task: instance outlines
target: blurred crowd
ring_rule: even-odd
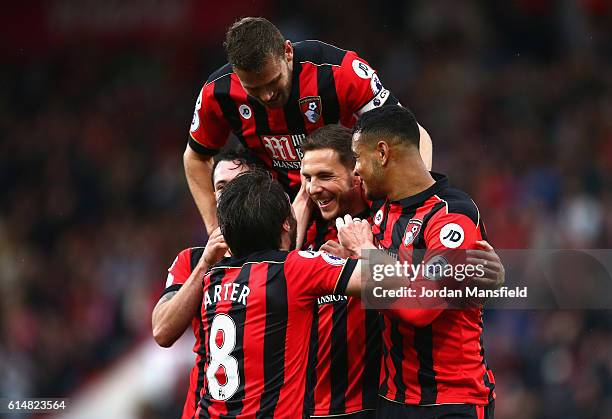
[[[0,58],[0,190],[0,396],[65,397],[92,379],[140,342],[150,338],[150,313],[162,290],[168,266],[180,249],[205,243],[204,229],[186,185],[181,162],[196,95],[207,75],[223,63],[222,28],[203,44],[194,39],[160,45],[116,42],[77,48],[59,45],[31,55],[26,51]],[[448,0],[408,2],[357,2],[350,8],[320,0],[299,4],[279,4],[268,16],[290,40],[319,39],[357,52],[379,71],[383,84],[414,111],[434,142],[434,169],[449,174],[452,183],[470,192],[480,207],[492,244],[499,249],[556,248],[612,248],[612,75],[612,5],[602,0],[561,1],[467,2],[461,4]],[[497,378],[497,418],[612,418],[612,312],[591,310],[587,311],[488,311],[485,336],[488,361]],[[185,388],[177,389],[172,411],[179,415]]]

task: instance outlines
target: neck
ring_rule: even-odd
[[[389,190],[388,195],[390,200],[395,201],[415,195],[427,189],[433,185],[435,181],[425,166],[419,154],[417,158],[407,158],[401,159],[391,164],[388,179]]]

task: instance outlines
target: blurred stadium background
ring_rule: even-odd
[[[78,412],[71,417],[132,419],[179,417],[187,386],[187,374],[193,358],[188,334],[173,350],[158,349],[151,338],[150,313],[163,287],[167,268],[180,249],[205,243],[204,229],[185,183],[181,160],[197,93],[209,73],[225,62],[221,44],[226,27],[239,16],[266,15],[290,40],[319,39],[357,52],[380,72],[383,83],[413,109],[434,140],[434,169],[448,173],[453,183],[471,193],[479,205],[495,248],[611,248],[612,233],[612,4],[605,0],[424,1],[280,2],[270,0],[210,1],[182,0],[73,1],[46,0],[3,3],[0,15],[0,197],[0,397],[69,397]],[[609,311],[488,311],[485,339],[488,359],[497,378],[497,419],[612,418],[612,316]]]

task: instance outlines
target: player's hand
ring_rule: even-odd
[[[477,241],[476,244],[479,249],[470,249],[466,251],[466,264],[475,266],[478,265],[483,265],[484,276],[480,277],[473,277],[473,281],[478,288],[495,290],[501,288],[505,281],[505,270],[500,258],[490,244],[485,241]]]
[[[308,195],[304,176],[301,176],[301,187],[293,201],[292,206],[297,222],[296,248],[301,248],[304,242],[314,206],[313,202]]]
[[[348,214],[341,218],[337,218],[336,223],[338,234],[338,238],[341,245],[346,249],[353,254],[361,256],[361,250],[370,249],[374,249],[373,235],[369,224],[367,220],[362,220],[358,218],[353,218]]]
[[[199,263],[204,263],[210,267],[216,263],[225,255],[229,248],[221,232],[220,227],[217,227],[212,233],[209,238],[202,256]]]
[[[346,259],[352,256],[359,256],[352,253],[347,249],[343,247],[340,243],[332,240],[329,240],[321,246],[319,250],[320,251],[326,252],[338,257]]]

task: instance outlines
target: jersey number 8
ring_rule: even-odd
[[[225,314],[219,314],[214,317],[211,325],[209,342],[210,356],[210,361],[206,373],[209,391],[212,397],[216,400],[226,400],[232,397],[238,389],[240,382],[238,367],[238,361],[231,355],[236,343],[236,326],[232,318]],[[221,334],[222,342],[219,347],[217,337]],[[224,383],[222,384],[218,381],[222,376]]]

